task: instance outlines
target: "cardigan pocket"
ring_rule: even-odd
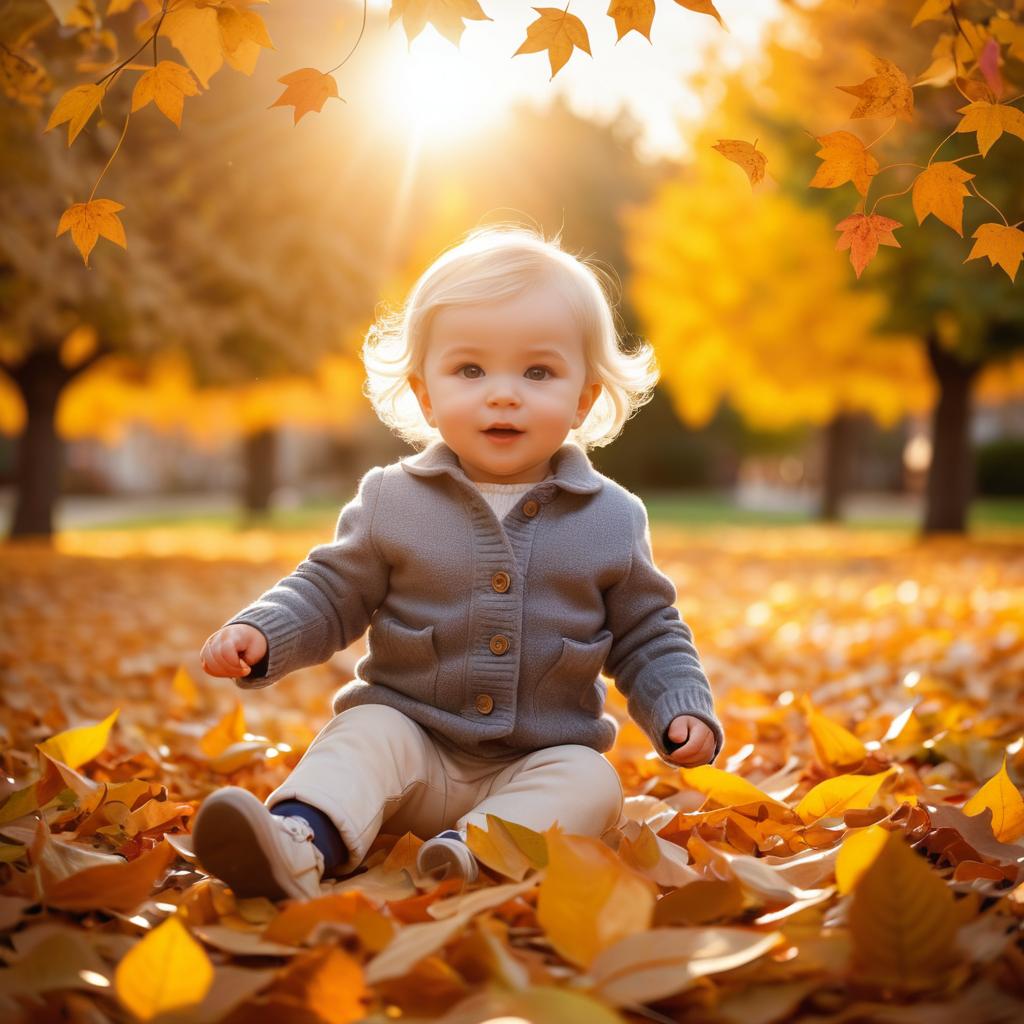
[[[434,701],[433,687],[439,670],[439,661],[433,640],[434,626],[414,628],[393,617],[386,617],[377,622],[369,640],[370,663],[367,667],[374,681],[423,700]]]
[[[607,687],[599,675],[613,643],[613,634],[606,629],[599,632],[593,641],[585,642],[563,636],[561,653],[551,669],[543,675],[535,690],[535,712],[542,715],[553,709],[576,711],[582,709],[594,717],[600,717],[603,711]]]

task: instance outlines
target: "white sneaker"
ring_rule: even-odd
[[[239,787],[230,786],[214,792],[203,802],[196,816],[192,830],[196,855],[205,870],[228,884],[238,897],[264,896],[274,900],[285,898],[310,899],[321,895],[320,882],[324,867],[323,855],[313,842],[313,829],[302,817],[274,815],[250,792]]]
[[[479,873],[477,862],[461,834],[457,830],[449,829],[423,843],[417,855],[417,869],[421,874],[428,875],[439,874],[441,880],[451,878],[462,878],[467,884],[475,881]]]

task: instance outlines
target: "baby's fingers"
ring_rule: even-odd
[[[715,747],[715,740],[713,734],[707,733],[698,740],[692,738],[688,740],[681,746],[668,755],[669,760],[683,767],[692,767],[710,763]]]

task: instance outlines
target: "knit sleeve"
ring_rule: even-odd
[[[692,632],[675,607],[676,591],[671,579],[657,568],[653,561],[647,512],[641,500],[631,495],[633,524],[631,560],[626,574],[605,591],[606,625],[614,637],[604,669],[627,699],[628,713],[647,735],[662,761],[672,764],[667,755],[679,745],[668,741],[667,728],[675,717],[689,714],[704,721],[716,736],[712,762],[719,754],[725,737],[715,712],[711,690],[692,639]]]
[[[233,679],[243,689],[268,686],[297,669],[325,661],[338,650],[348,647],[366,631],[371,617],[382,602],[387,592],[389,569],[373,542],[373,527],[384,471],[376,466],[363,476],[355,496],[340,512],[333,542],[315,546],[297,568],[224,624],[245,623],[262,631],[268,643],[268,653],[249,675]]]

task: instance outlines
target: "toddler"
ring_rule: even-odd
[[[652,562],[646,509],[639,498],[593,468],[585,449],[610,442],[653,389],[658,370],[648,344],[629,355],[620,349],[610,302],[594,268],[527,228],[503,226],[476,229],[424,271],[401,310],[381,317],[363,344],[368,396],[381,420],[419,449],[417,454],[365,472],[354,498],[341,510],[333,542],[314,547],[298,567],[206,640],[201,655],[206,672],[260,688],[349,646],[369,628],[366,653],[334,700],[334,713],[287,779],[263,803],[243,788],[226,787],[206,798],[194,823],[195,850],[202,865],[242,896],[306,898],[318,895],[321,877],[354,872],[380,830],[423,837],[416,867],[424,874],[475,881],[479,868],[464,840],[469,822],[485,828],[488,813],[541,832],[557,821],[566,833],[600,836],[621,820],[624,792],[605,751],[612,747],[618,724],[603,711],[606,673],[627,699],[628,710],[666,764],[693,766],[714,761],[724,737],[689,629],[674,606],[675,586]]]

